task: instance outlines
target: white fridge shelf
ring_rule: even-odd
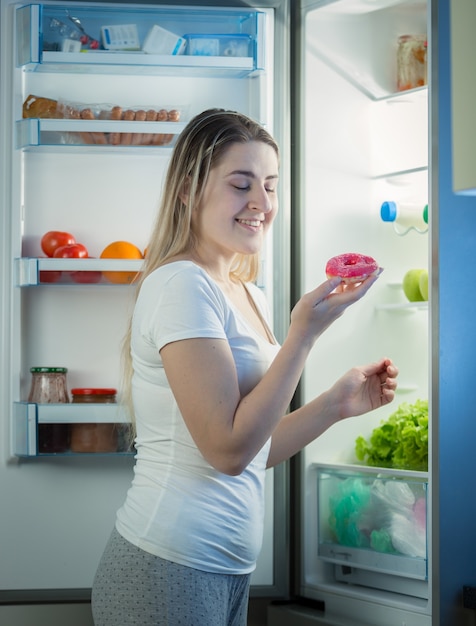
[[[53,453],[49,451],[42,452],[40,440],[42,433],[42,429],[56,426],[60,428],[67,429],[74,425],[128,425],[129,421],[122,407],[117,404],[91,403],[85,404],[81,403],[55,404],[39,404],[24,402],[15,402],[13,408],[14,413],[12,440],[13,455],[20,457],[35,457]],[[119,443],[117,450],[107,452],[107,454],[131,454],[130,450],[125,450],[123,445]],[[69,450],[59,454],[73,454]]]
[[[134,8],[130,6],[123,8],[77,4],[72,6],[68,4],[56,6],[45,4],[32,4],[17,9],[16,16],[18,39],[18,63],[28,71],[94,73],[149,74],[176,75],[179,70],[181,75],[214,76],[229,76],[242,77],[264,68],[264,43],[265,13],[252,9],[191,7],[187,14],[169,7]],[[133,25],[137,38],[130,50],[108,45],[101,33],[104,26],[119,23]],[[177,48],[161,49],[162,41],[155,41],[152,49],[148,43],[151,30],[155,25],[159,25],[177,40]],[[223,37],[235,38],[250,41],[246,49],[231,45],[224,50],[213,44]],[[208,45],[200,53],[190,48],[195,37],[205,38]],[[185,48],[178,44],[187,41]]]
[[[70,145],[86,145],[90,148],[103,149],[146,148],[150,150],[157,149],[162,150],[170,146],[186,125],[186,122],[152,122],[130,121],[55,119],[30,118],[17,121],[16,126],[16,148],[21,149],[33,146]],[[112,144],[110,140],[111,133],[119,134],[119,142],[124,134],[129,136],[128,144],[121,143]],[[145,145],[143,136],[147,136],[149,141],[155,141],[155,136],[163,143],[157,144],[149,143]]]
[[[38,258],[24,257],[15,259],[15,282],[17,286],[22,287],[56,283],[96,284],[122,284],[109,282],[105,276],[97,276],[97,272],[140,272],[144,260],[86,258],[80,259]],[[76,272],[80,272],[79,280],[75,280]],[[90,281],[86,274],[91,273]]]

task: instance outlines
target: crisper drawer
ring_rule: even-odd
[[[119,71],[124,73],[129,65],[131,71],[166,72],[176,73],[179,68],[181,72],[199,73],[208,69],[219,70],[235,75],[243,75],[264,68],[265,13],[254,9],[223,7],[210,8],[200,7],[136,7],[132,4],[110,6],[81,3],[60,5],[56,4],[33,4],[18,8],[16,13],[17,49],[18,64],[30,70],[67,71],[89,71],[94,67],[96,72],[108,67],[107,72]]]
[[[120,405],[99,403],[81,404],[70,403],[58,404],[40,404],[24,402],[14,402],[13,454],[20,457],[33,457],[54,455],[95,454],[125,454],[130,455],[133,451],[130,446],[130,425]]]
[[[418,473],[394,470],[356,469],[316,466],[318,495],[318,554],[321,559],[343,566],[413,579],[426,580],[428,555],[426,514],[427,508],[427,478]]]

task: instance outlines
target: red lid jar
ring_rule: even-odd
[[[75,388],[71,390],[73,404],[74,403],[115,403],[117,390],[113,388]]]
[[[71,440],[71,451],[82,453],[97,453],[116,452],[118,448],[118,436],[116,424],[112,423],[76,423],[72,425]],[[107,404],[116,402],[116,389],[112,388],[75,388],[71,390],[73,403],[84,403]]]

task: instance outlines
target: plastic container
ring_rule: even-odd
[[[76,423],[72,425],[71,434],[71,451],[79,453],[99,453],[116,452],[118,448],[118,435],[116,424],[112,423]],[[116,389],[110,388],[76,388],[71,390],[73,403],[93,403],[97,404],[112,403],[116,403]]]
[[[426,514],[427,510],[427,479],[416,475],[406,476],[403,472],[385,473],[379,469],[374,472],[355,471],[342,469],[318,468],[318,537],[320,558],[349,567],[414,579],[426,580],[428,551]]]
[[[28,402],[41,404],[50,403],[69,403],[69,398],[67,390],[67,368],[63,367],[31,367],[30,371],[32,375],[30,392],[28,398]],[[69,449],[70,441],[70,429],[68,424],[38,424],[38,452],[47,454],[64,452]]]
[[[187,42],[186,50],[186,54],[190,55],[207,56],[247,57],[250,56],[250,48],[251,36],[244,34],[225,35],[219,34],[186,34],[184,36]]]
[[[400,235],[404,235],[412,229],[420,233],[424,233],[428,231],[428,205],[423,206],[419,204],[389,201],[386,201],[381,204],[380,213],[381,219],[385,222],[392,222],[395,230]]]
[[[398,38],[397,61],[397,91],[403,91],[413,89],[427,85],[427,34],[419,34],[417,35],[403,35]]]
[[[182,54],[185,48],[186,44],[185,38],[177,35],[157,25],[153,25],[147,35],[142,46],[142,51],[149,54],[174,55],[178,55]]]

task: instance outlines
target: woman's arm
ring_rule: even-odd
[[[272,434],[290,404],[303,370],[308,355],[318,336],[353,303],[363,297],[376,278],[370,278],[362,284],[334,291],[340,282],[335,279],[327,281],[311,292],[302,297],[292,311],[288,335],[268,371],[250,393],[241,398],[232,352],[226,340],[199,338],[172,342],[162,348],[161,355],[168,380],[177,403],[193,439],[203,455],[211,465],[220,471],[232,475],[241,473]]]
[[[283,417],[274,431],[272,437],[272,443],[268,460],[268,467],[272,467],[289,458],[298,452],[306,445],[318,437],[333,424],[345,418],[362,414],[387,404],[393,400],[397,383],[398,370],[390,359],[383,359],[376,363],[365,366],[353,368],[335,383],[332,388],[318,396],[312,401]]]

